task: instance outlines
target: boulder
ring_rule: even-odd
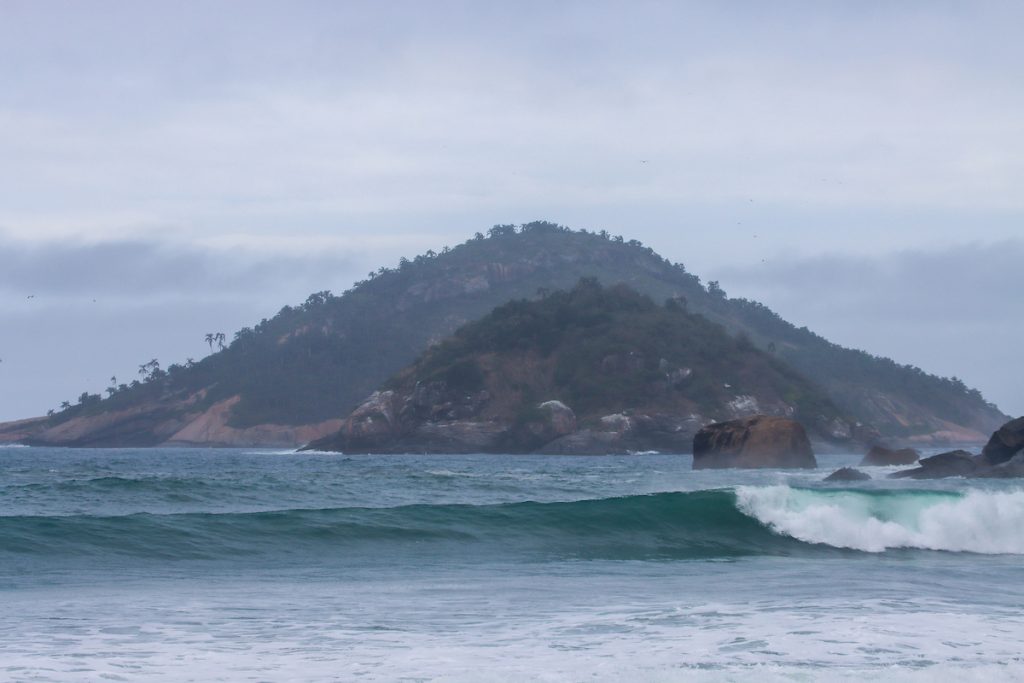
[[[798,422],[787,418],[760,415],[706,426],[695,435],[693,442],[693,469],[720,468],[815,468],[817,464],[806,431]]]
[[[980,457],[963,450],[956,450],[921,459],[917,468],[908,470],[904,470],[890,474],[888,478],[938,479],[957,476],[968,477],[975,476],[987,467]]]
[[[986,467],[979,471],[974,476],[981,478],[1024,478],[1024,452],[1020,452],[1009,460],[994,467]]]
[[[993,434],[981,453],[988,464],[994,466],[1008,461],[1024,449],[1024,417],[1020,417],[1005,424]]]
[[[339,435],[346,448],[358,449],[363,448],[375,448],[394,439],[399,431],[395,418],[394,391],[379,391],[372,394],[349,415],[342,425]]]
[[[622,413],[617,413],[604,416],[600,418],[600,424],[604,431],[614,432],[620,434],[626,433],[632,429],[633,425],[632,421],[629,416]]]
[[[915,449],[907,448],[895,450],[876,445],[872,447],[862,460],[860,466],[883,466],[906,465],[913,464],[919,460],[920,454]]]
[[[576,417],[574,411],[566,405],[560,401],[554,400],[549,400],[539,405],[538,409],[547,416],[546,425],[555,438],[573,433],[576,429]]]
[[[871,476],[854,468],[844,467],[827,476],[823,481],[828,482],[846,482],[870,480]]]
[[[576,431],[576,418],[573,410],[559,400],[549,400],[538,405],[518,422],[507,434],[506,446],[517,452],[523,451],[528,452],[542,447],[546,444]]]

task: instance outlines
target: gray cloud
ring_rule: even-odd
[[[144,239],[118,240],[91,243],[75,242],[31,242],[0,238],[0,252],[3,256],[3,266],[0,270],[0,292],[12,297],[19,296],[74,298],[103,297],[118,300],[137,300],[154,297],[173,298],[253,298],[257,293],[264,298],[268,292],[277,292],[280,299],[296,292],[348,285],[360,256],[343,251],[299,255],[244,249],[206,249]]]
[[[0,222],[23,234],[91,233],[142,223],[174,224],[188,240],[219,232],[352,233],[369,222],[391,233],[409,216],[424,222],[471,213],[493,223],[509,206],[526,215],[645,208],[667,222],[692,203],[770,202],[793,214],[809,205],[837,214],[870,208],[1023,212],[1024,144],[1018,113],[1024,106],[1019,80],[1024,52],[1012,30],[1023,17],[1017,2],[941,9],[930,3],[871,5],[780,3],[736,8],[727,4],[594,2],[490,4],[470,3],[195,3],[11,3],[0,26],[0,79],[12,84],[0,96]]]

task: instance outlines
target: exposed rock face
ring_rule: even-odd
[[[656,451],[663,453],[686,453],[690,451],[694,436],[704,423],[704,418],[698,415],[686,415],[682,416],[659,413],[652,414],[640,413],[629,415],[618,413],[600,418],[600,429],[583,429],[554,440],[540,448],[539,452],[551,454],[621,454],[633,452]]]
[[[486,392],[467,393],[451,390],[442,381],[416,385],[408,395],[401,395],[391,390],[374,392],[345,419],[335,434],[313,441],[305,449],[332,450],[350,453],[368,452],[379,453],[466,453],[492,451],[506,432],[506,426],[478,418],[479,409],[488,399]]]
[[[871,476],[854,468],[844,467],[827,476],[823,481],[828,482],[846,482],[870,480]]]
[[[551,400],[540,404],[538,408],[545,416],[543,423],[545,439],[549,441],[572,433],[576,431],[576,417],[573,410],[560,401]]]
[[[917,468],[898,472],[889,475],[889,478],[936,479],[959,476],[968,477],[978,474],[985,466],[981,458],[963,450],[952,451],[921,459]]]
[[[422,424],[393,444],[391,451],[398,453],[421,452],[438,453],[475,453],[492,452],[506,432],[506,427],[495,422],[462,420],[444,423],[428,423]]]
[[[0,424],[0,444],[6,444],[19,443],[28,438],[31,438],[47,422],[47,418],[41,417],[14,421]]]
[[[537,405],[533,415],[528,419],[516,425],[510,430],[506,441],[508,449],[515,452],[532,451],[540,448],[556,439],[569,435],[576,431],[576,420],[575,413],[563,403],[556,400],[550,400]]]
[[[1020,417],[1005,424],[992,435],[982,452],[987,464],[994,466],[1008,461],[1024,449],[1024,417]]]
[[[756,416],[706,426],[698,432],[693,441],[693,469],[720,468],[815,468],[817,464],[806,432],[800,424],[791,419],[768,416]]]
[[[399,436],[399,428],[396,422],[394,400],[394,393],[391,391],[375,392],[356,408],[344,422],[340,430],[341,434],[350,448],[371,447],[393,440]]]
[[[706,422],[700,415],[675,415],[663,413],[634,415],[632,419],[633,428],[624,434],[631,446],[629,450],[641,451],[646,450],[656,450],[668,453],[685,453],[690,451],[695,436]]]
[[[906,448],[897,450],[893,450],[885,447],[876,445],[872,447],[862,460],[860,466],[883,466],[906,465],[914,464],[920,458],[920,453],[914,449]]]
[[[122,446],[287,447],[292,449],[336,431],[343,424],[340,419],[328,420],[317,424],[287,425],[265,423],[242,428],[229,425],[231,409],[241,399],[237,395],[215,403],[204,409],[199,406],[202,394],[186,397],[176,403],[146,403],[115,411],[108,411],[92,415],[78,416],[50,426],[44,421],[40,428],[19,437],[20,442],[41,446],[103,447]]]

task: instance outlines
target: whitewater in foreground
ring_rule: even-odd
[[[92,450],[0,448],[0,679],[42,681],[349,681],[653,681],[964,680],[1024,679],[1024,490],[1006,481],[887,481],[884,468],[867,468],[877,479],[853,487],[820,483],[830,468],[857,463],[857,456],[825,456],[820,471],[691,471],[689,457],[651,455],[593,458],[536,456],[351,456],[232,450]]]

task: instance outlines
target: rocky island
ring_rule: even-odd
[[[813,394],[832,404],[837,418],[830,425],[808,424],[809,437],[920,446],[979,444],[1008,417],[958,380],[931,376],[920,369],[830,343],[806,328],[797,328],[757,301],[729,297],[717,282],[704,283],[680,263],[672,263],[641,243],[603,232],[576,231],[544,221],[515,226],[499,224],[459,245],[403,259],[394,267],[381,267],[343,293],[320,292],[226,338],[205,358],[161,365],[153,359],[140,366],[140,377],[55,405],[47,416],[0,425],[0,443],[79,447],[202,446],[296,447],[334,433],[382,384],[466,323],[478,320],[511,301],[544,297],[545,293],[571,288],[582,277],[597,278],[606,288],[622,282],[657,302],[673,300],[678,308],[714,324],[736,343],[761,352],[756,367],[768,369],[767,385],[781,372],[813,380]],[[586,404],[562,401],[577,416],[577,429],[543,445],[552,450],[679,449],[700,425],[698,420],[773,412],[811,394],[760,393],[717,385],[708,406],[694,400],[687,414],[682,402],[669,401],[667,410],[629,405],[597,416]],[[626,351],[607,353],[607,376],[616,377],[643,365],[643,373],[660,373],[663,384],[696,386],[711,379],[696,373],[693,361],[675,362],[671,354],[650,351],[641,359]],[[477,428],[484,439],[496,399],[492,397]],[[721,346],[727,359],[738,359],[731,340]],[[526,412],[534,411],[552,397],[536,396]],[[374,402],[389,406],[383,392]],[[437,431],[438,444],[449,437]]]

